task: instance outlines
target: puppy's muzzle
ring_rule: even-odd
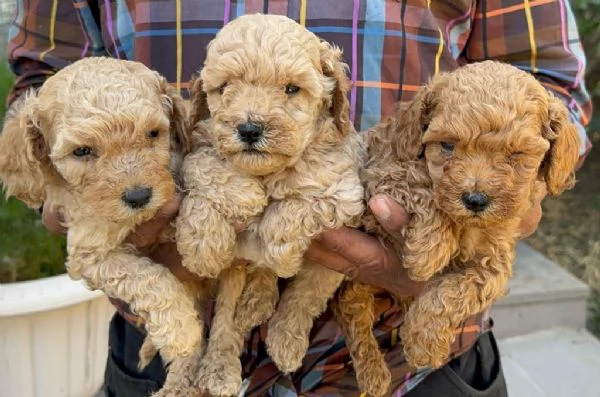
[[[489,206],[490,200],[486,194],[482,192],[472,192],[468,193],[466,192],[462,194],[462,201],[465,207],[469,210],[473,212],[478,213],[483,211]]]
[[[145,207],[150,201],[152,197],[152,189],[147,187],[139,187],[128,190],[123,193],[122,198],[123,202],[128,206],[133,209],[139,209]]]
[[[262,136],[264,131],[264,127],[262,124],[251,122],[240,124],[237,126],[237,130],[240,140],[250,145],[252,145],[260,140]]]

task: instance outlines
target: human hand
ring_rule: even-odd
[[[417,296],[421,291],[424,285],[410,279],[398,253],[385,246],[377,239],[367,234],[357,230],[344,227],[336,230],[329,230],[322,233],[319,240],[313,242],[307,251],[306,256],[310,259],[327,267],[345,274],[351,278],[369,285],[383,288],[392,293],[399,296]],[[367,203],[383,228],[392,236],[399,236],[401,231],[408,223],[409,217],[405,209],[386,195],[375,195]]]
[[[197,277],[182,266],[181,257],[179,254],[175,243],[171,242],[159,244],[155,244],[164,228],[170,224],[177,215],[183,196],[178,194],[165,204],[152,219],[142,224],[132,232],[128,238],[128,242],[132,244],[139,250],[146,253],[151,259],[167,267],[176,277],[182,281],[189,281]],[[42,214],[42,221],[46,228],[52,233],[65,235],[67,232],[67,228],[63,226],[64,220],[61,208],[53,210],[45,203]]]
[[[54,234],[63,235],[67,235],[67,229],[64,225],[64,216],[62,212],[62,208],[57,208],[54,211],[46,201],[43,206],[42,213],[42,222],[48,231]]]
[[[128,240],[133,245],[139,250],[146,253],[150,259],[165,266],[181,281],[193,281],[197,276],[182,266],[182,259],[179,253],[175,242],[169,242],[157,244],[157,241],[165,227],[166,227],[174,220],[178,213],[183,198],[183,194],[176,194],[164,205],[152,219],[140,225],[129,235]]]
[[[532,235],[537,229],[541,220],[542,216],[542,210],[541,203],[547,194],[547,192],[544,184],[540,184],[534,194],[534,198],[532,207],[528,211],[521,219],[520,226],[520,239],[524,239]]]

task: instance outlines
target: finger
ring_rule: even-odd
[[[336,271],[345,275],[352,279],[356,278],[360,270],[358,266],[354,264],[342,256],[332,251],[317,241],[313,241],[305,253],[305,256],[309,259],[326,267]]]
[[[524,239],[534,234],[538,227],[542,217],[542,211],[541,204],[537,204],[521,219],[520,226],[520,239]]]
[[[308,259],[341,273],[352,279],[366,284],[385,289],[397,296],[416,296],[420,294],[424,287],[424,283],[415,282],[409,278],[406,269],[403,268],[400,263],[396,263],[390,258],[377,260],[373,263],[363,266],[354,264],[346,258],[330,250],[315,240],[309,248],[305,255]]]
[[[370,199],[368,205],[371,210],[383,228],[390,234],[394,236],[399,236],[402,230],[408,223],[410,218],[406,210],[391,198],[389,196],[382,194],[377,194]]]
[[[128,241],[140,249],[147,247],[155,242],[163,229],[174,219],[178,212],[183,196],[178,193],[162,207],[152,219],[144,223],[134,230],[129,236]]]
[[[175,243],[166,243],[160,245],[148,255],[152,260],[165,266],[181,281],[190,281],[195,279],[198,277],[182,266],[181,256],[177,250]]]
[[[68,230],[64,225],[64,216],[60,208],[53,210],[49,204],[45,203],[42,212],[42,222],[49,232],[56,234],[66,235]]]
[[[534,202],[532,206],[521,219],[520,226],[520,234],[519,238],[522,239],[526,238],[532,235],[537,229],[541,220],[543,213],[541,204],[543,200],[547,195],[546,184],[542,182],[538,182],[535,186],[533,194],[533,198]]]
[[[236,233],[240,233],[246,230],[248,226],[247,224],[239,222],[235,222],[233,225],[234,229]]]
[[[370,263],[382,257],[385,253],[385,249],[379,240],[360,231],[345,227],[333,230],[326,230],[320,235],[319,242],[323,247],[338,254],[359,267],[363,264]]]

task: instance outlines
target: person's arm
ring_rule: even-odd
[[[62,1],[42,1],[38,2],[20,2],[11,31],[11,35],[7,48],[7,58],[12,71],[16,75],[16,79],[8,95],[7,102],[8,107],[22,94],[30,88],[39,88],[49,76],[53,75],[55,71],[81,58],[94,54],[100,54],[104,52],[98,26],[94,17],[97,13],[92,12],[91,7],[96,7],[96,2],[80,3],[81,7],[75,8],[72,2]]]
[[[503,0],[491,2],[479,0],[472,16],[472,26],[469,38],[459,60],[466,63],[471,63],[486,60],[499,60],[513,65],[532,74],[549,90],[562,100],[569,110],[573,121],[578,126],[582,140],[580,165],[591,147],[584,128],[590,121],[592,110],[592,103],[585,86],[584,77],[586,60],[580,40],[576,22],[568,0],[543,1],[516,1]]]

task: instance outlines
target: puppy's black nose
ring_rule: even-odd
[[[469,193],[462,193],[462,200],[466,208],[476,213],[480,212],[486,209],[489,205],[490,201],[488,197],[485,193],[479,192],[473,192]]]
[[[240,124],[237,127],[238,134],[241,140],[251,145],[255,143],[260,139],[262,135],[264,130],[264,125],[250,122],[246,123]]]
[[[130,207],[133,209],[137,209],[142,208],[148,204],[152,196],[152,189],[143,187],[144,188],[135,188],[125,191],[122,196],[122,200]]]

